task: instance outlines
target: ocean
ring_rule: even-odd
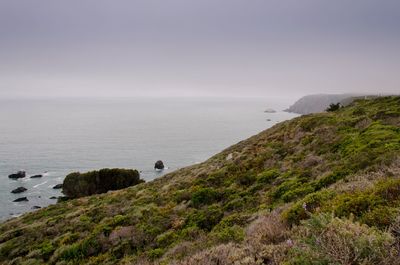
[[[52,197],[62,196],[61,190],[52,189],[54,185],[61,183],[67,174],[76,171],[83,172],[104,168],[133,168],[141,171],[141,177],[148,181],[179,168],[204,161],[213,155],[234,144],[295,115],[280,111],[292,103],[284,100],[261,98],[242,99],[206,98],[197,99],[193,98],[138,98],[134,99],[36,99],[0,100],[0,220],[4,220],[32,210],[33,205],[43,207],[57,202]],[[8,175],[19,170],[25,170],[28,176],[17,180],[9,179]],[[167,167],[163,172],[154,171],[154,163],[161,159]],[[11,190],[21,186],[28,189],[24,193],[12,194]],[[28,197],[28,202],[12,202],[19,197]],[[276,109],[277,113],[264,113],[267,108]],[[42,178],[29,178],[36,174],[43,174]]]

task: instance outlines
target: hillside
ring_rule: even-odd
[[[122,190],[62,202],[0,224],[0,264],[219,264],[399,264],[400,244],[400,97],[384,97],[371,100],[358,100],[339,111],[302,116],[279,124],[231,147],[200,164],[181,169],[155,180]]]
[[[301,114],[306,114],[317,113],[325,111],[330,104],[335,104],[340,102],[344,105],[350,104],[351,98],[362,96],[358,94],[314,94],[312,95],[308,95],[303,97],[298,100],[285,111]]]

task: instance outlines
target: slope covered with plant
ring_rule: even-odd
[[[153,181],[122,190],[62,202],[6,222],[0,225],[0,262],[6,264],[237,264],[399,264],[400,249],[400,97],[385,97],[371,100],[359,100],[337,111],[303,116],[277,125],[227,149],[203,163],[179,170]]]

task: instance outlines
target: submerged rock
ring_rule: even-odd
[[[276,113],[276,110],[272,109],[273,108],[269,108],[264,111],[266,113]]]
[[[18,171],[18,172],[14,174],[10,174],[8,177],[12,179],[24,178],[26,176],[26,172],[24,171]]]
[[[59,189],[63,188],[63,184],[58,184],[54,186],[53,189]]]
[[[155,163],[155,164],[154,168],[160,170],[164,169],[164,166],[163,161],[159,160]]]
[[[55,196],[53,196],[48,199],[57,199],[57,197]]]
[[[94,194],[105,193],[111,190],[118,190],[144,182],[144,180],[140,179],[140,175],[137,170],[127,169],[102,169],[98,171],[93,171],[85,173],[81,173],[77,172],[67,175],[63,183],[63,192],[67,197],[72,198],[87,196]]]
[[[43,207],[38,206],[34,206],[30,209],[39,209]]]
[[[36,174],[38,175],[34,175],[29,178],[40,178],[44,176],[41,174]]]
[[[27,197],[21,197],[16,199],[12,202],[17,202],[28,201]]]
[[[19,187],[11,191],[11,193],[21,193],[27,190],[27,189],[23,187]]]

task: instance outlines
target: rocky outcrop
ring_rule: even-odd
[[[359,97],[364,95],[358,94],[316,94],[312,95],[308,95],[303,97],[298,100],[291,106],[284,111],[301,114],[306,114],[324,112],[328,108],[330,104],[342,103],[342,105],[346,105],[350,103],[354,97]]]
[[[268,113],[276,113],[276,110],[275,110],[271,108],[268,108],[263,112]]]
[[[70,198],[74,198],[86,196],[94,194],[104,193],[111,190],[116,190],[121,189],[138,184],[144,182],[140,177],[138,170],[124,169],[102,169],[98,171],[93,171],[85,173],[81,173],[77,172],[67,175],[63,183],[63,192],[66,196]]]
[[[15,189],[10,192],[13,193],[15,194],[25,192],[27,189],[23,187],[19,187]]]
[[[58,184],[54,186],[53,189],[59,189],[63,188],[63,184]]]
[[[14,174],[10,174],[8,177],[12,179],[16,179],[23,178],[26,176],[26,172],[24,171],[18,171],[18,172]]]
[[[12,202],[19,202],[28,201],[27,197],[21,197],[16,199]]]
[[[164,169],[165,166],[164,165],[163,161],[159,160],[155,163],[155,164],[154,168],[158,170],[160,170]]]

